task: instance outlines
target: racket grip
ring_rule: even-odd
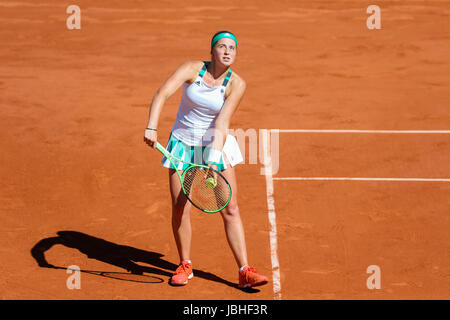
[[[162,153],[166,158],[169,158],[169,152],[157,141],[155,145],[156,149]]]
[[[158,142],[156,142],[155,146],[157,150],[164,154],[165,154],[165,148]]]

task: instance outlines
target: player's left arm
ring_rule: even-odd
[[[216,150],[222,150],[231,121],[233,115],[237,109],[244,95],[246,88],[246,83],[241,77],[236,77],[235,81],[231,82],[230,94],[226,99],[218,116],[215,123],[214,138],[211,147]]]

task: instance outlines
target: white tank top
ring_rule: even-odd
[[[204,61],[204,66],[195,80],[192,84],[183,83],[183,90],[180,105],[172,131],[173,135],[184,143],[191,146],[205,146],[212,142],[215,121],[224,103],[226,87],[233,71],[229,70],[221,86],[215,87],[209,86],[202,80],[210,61]]]

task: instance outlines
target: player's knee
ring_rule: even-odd
[[[179,201],[175,200],[176,201],[172,201],[172,214],[178,216],[180,216],[187,212],[186,207],[187,204],[186,201],[180,200]]]
[[[226,219],[230,219],[237,218],[241,215],[240,214],[239,208],[236,202],[232,201],[232,203],[231,201],[223,211],[222,209],[222,216]]]

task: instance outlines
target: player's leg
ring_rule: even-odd
[[[182,191],[179,179],[174,169],[169,169],[169,181],[172,204],[172,228],[180,258],[180,260],[186,260],[190,259],[190,252],[192,232],[191,228],[190,217],[191,204]]]
[[[254,287],[266,284],[268,281],[267,277],[260,275],[256,269],[248,265],[247,258],[247,252],[246,248],[244,227],[243,226],[237,201],[238,190],[235,170],[227,161],[227,168],[221,172],[230,184],[232,191],[232,197],[229,204],[221,212],[224,223],[227,239],[236,261],[239,267],[239,287],[241,288]]]
[[[232,251],[239,268],[248,264],[244,230],[237,201],[238,192],[236,179],[235,170],[230,164],[227,164],[227,168],[221,172],[229,183],[232,191],[232,196],[228,205],[222,210],[220,212],[223,219],[227,240]]]
[[[170,282],[175,285],[182,285],[186,284],[188,279],[191,279],[193,275],[192,270],[192,265],[190,259],[190,255],[192,231],[191,226],[190,217],[191,203],[187,199],[181,189],[181,185],[177,174],[174,169],[169,169],[169,181],[172,204],[172,229],[180,259],[180,264]]]

